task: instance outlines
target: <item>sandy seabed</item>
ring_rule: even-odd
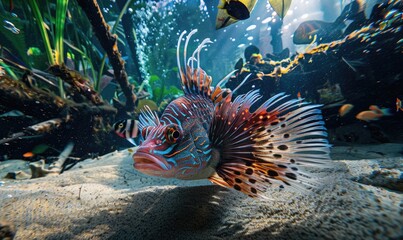
[[[403,182],[402,171],[403,167],[402,144],[386,144],[376,149],[389,149],[381,158],[373,146],[347,147],[339,147],[333,148],[334,165],[332,169],[321,169],[316,173],[322,176],[323,187],[310,194],[304,194],[273,189],[266,193],[270,200],[252,199],[238,192],[210,184],[208,180],[186,181],[149,177],[135,171],[132,166],[131,154],[127,150],[111,153],[96,159],[86,160],[60,175],[26,180],[0,179],[0,225],[5,226],[9,224],[15,231],[15,239],[344,239],[403,239]],[[0,164],[0,177],[4,176],[17,162],[6,161]]]

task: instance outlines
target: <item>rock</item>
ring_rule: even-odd
[[[375,159],[371,160],[349,161],[340,161],[346,164],[352,176],[352,180],[363,184],[375,186],[382,187],[398,191],[403,192],[403,157],[398,157],[396,158]]]
[[[0,178],[2,178],[6,177],[7,174],[11,172],[28,171],[29,167],[28,166],[29,162],[21,160],[6,160],[8,161],[4,161],[0,162]]]
[[[31,177],[31,174],[29,174],[23,171],[18,171],[14,172],[11,172],[7,173],[7,174],[4,178],[19,180],[23,180],[32,178]]]
[[[403,144],[395,143],[387,143],[385,144],[367,144],[363,145],[351,144],[348,146],[338,146],[332,149],[331,154],[331,158],[334,160],[343,160],[347,159],[352,160],[371,159],[392,158],[402,157],[403,155],[402,153],[403,149]]]

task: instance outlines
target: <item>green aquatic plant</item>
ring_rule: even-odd
[[[55,41],[56,61],[57,64],[61,64],[64,63],[64,56],[63,39],[65,22],[68,3],[70,1],[66,0],[57,0],[56,9],[55,31],[56,32]]]
[[[49,37],[45,27],[45,23],[40,10],[38,4],[36,0],[28,0],[34,15],[42,37],[45,47],[46,55],[47,53],[48,60],[51,65],[64,63],[63,44],[63,36],[65,19],[68,1],[64,0],[58,0],[56,6],[57,6],[56,15],[56,20],[55,29],[56,35],[54,40],[55,44],[55,56],[53,56],[53,51]],[[59,95],[63,97],[65,96],[63,85],[63,81],[60,79],[58,79],[59,91]]]
[[[87,75],[88,68],[90,68],[92,76],[92,79],[97,79],[98,75],[93,73],[97,73],[101,59],[100,53],[103,52],[99,48],[99,46],[93,42],[91,38],[92,34],[92,30],[91,25],[89,21],[86,16],[82,12],[76,1],[70,1],[68,11],[67,13],[68,17],[66,18],[65,31],[70,34],[65,34],[63,41],[66,45],[67,52],[72,51],[78,53],[73,62],[74,66],[74,69],[80,69],[84,75]],[[81,50],[78,52],[75,50],[77,49]]]
[[[45,27],[43,18],[37,2],[36,0],[29,0],[28,2],[32,10],[33,14],[36,19],[36,22],[38,26],[42,39],[44,43],[44,47],[47,55],[48,60],[51,65],[55,64],[55,60],[52,53],[52,49],[49,37]]]
[[[168,86],[167,85],[165,80],[156,75],[151,75],[149,79],[149,84],[152,90],[152,99],[159,107],[164,100],[173,98],[183,94],[182,90],[181,90],[175,86],[172,85]]]
[[[56,54],[55,59],[57,64],[64,64],[64,49],[63,40],[65,21],[67,8],[68,4],[68,0],[57,0],[56,9],[56,19],[55,30],[56,34],[55,41],[55,52]],[[60,77],[58,81],[59,86],[60,96],[65,96],[62,79],[61,81]]]
[[[5,72],[7,72],[14,80],[18,80],[18,78],[16,74],[14,72],[4,61],[0,59],[0,71],[1,73],[1,68],[5,70]],[[2,75],[0,72],[0,76]]]

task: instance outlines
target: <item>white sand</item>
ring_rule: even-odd
[[[98,160],[87,160],[60,175],[28,180],[1,180],[0,193],[0,221],[12,223],[16,230],[16,239],[275,239],[403,239],[403,204],[401,192],[388,189],[388,182],[401,187],[402,181],[403,157],[397,157],[378,160],[351,160],[335,161],[334,170],[321,170],[319,174],[328,176],[323,180],[324,188],[312,194],[299,194],[287,191],[272,190],[267,194],[273,199],[264,201],[247,197],[240,193],[212,185],[207,180],[195,181],[185,181],[149,177],[136,172],[132,166],[131,154],[126,151],[107,154]],[[375,178],[374,171],[379,171]]]

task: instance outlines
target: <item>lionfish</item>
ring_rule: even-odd
[[[206,37],[188,60],[186,52],[191,36],[198,30],[193,30],[187,35],[183,52],[185,65],[181,67],[180,54],[181,43],[186,31],[180,35],[177,47],[177,62],[184,95],[169,103],[160,118],[156,113],[147,108],[140,115],[138,125],[142,141],[133,156],[135,169],[145,174],[161,177],[189,180],[200,179],[208,179],[213,183],[240,191],[252,197],[264,196],[265,191],[271,186],[292,186],[298,189],[306,189],[313,186],[314,182],[310,175],[299,170],[300,165],[319,166],[329,160],[329,147],[326,130],[318,105],[310,105],[297,99],[290,99],[283,93],[273,96],[252,111],[251,108],[261,97],[256,90],[233,98],[234,93],[219,86],[228,79],[232,72],[213,88],[212,79],[200,66],[200,51],[212,41]]]

